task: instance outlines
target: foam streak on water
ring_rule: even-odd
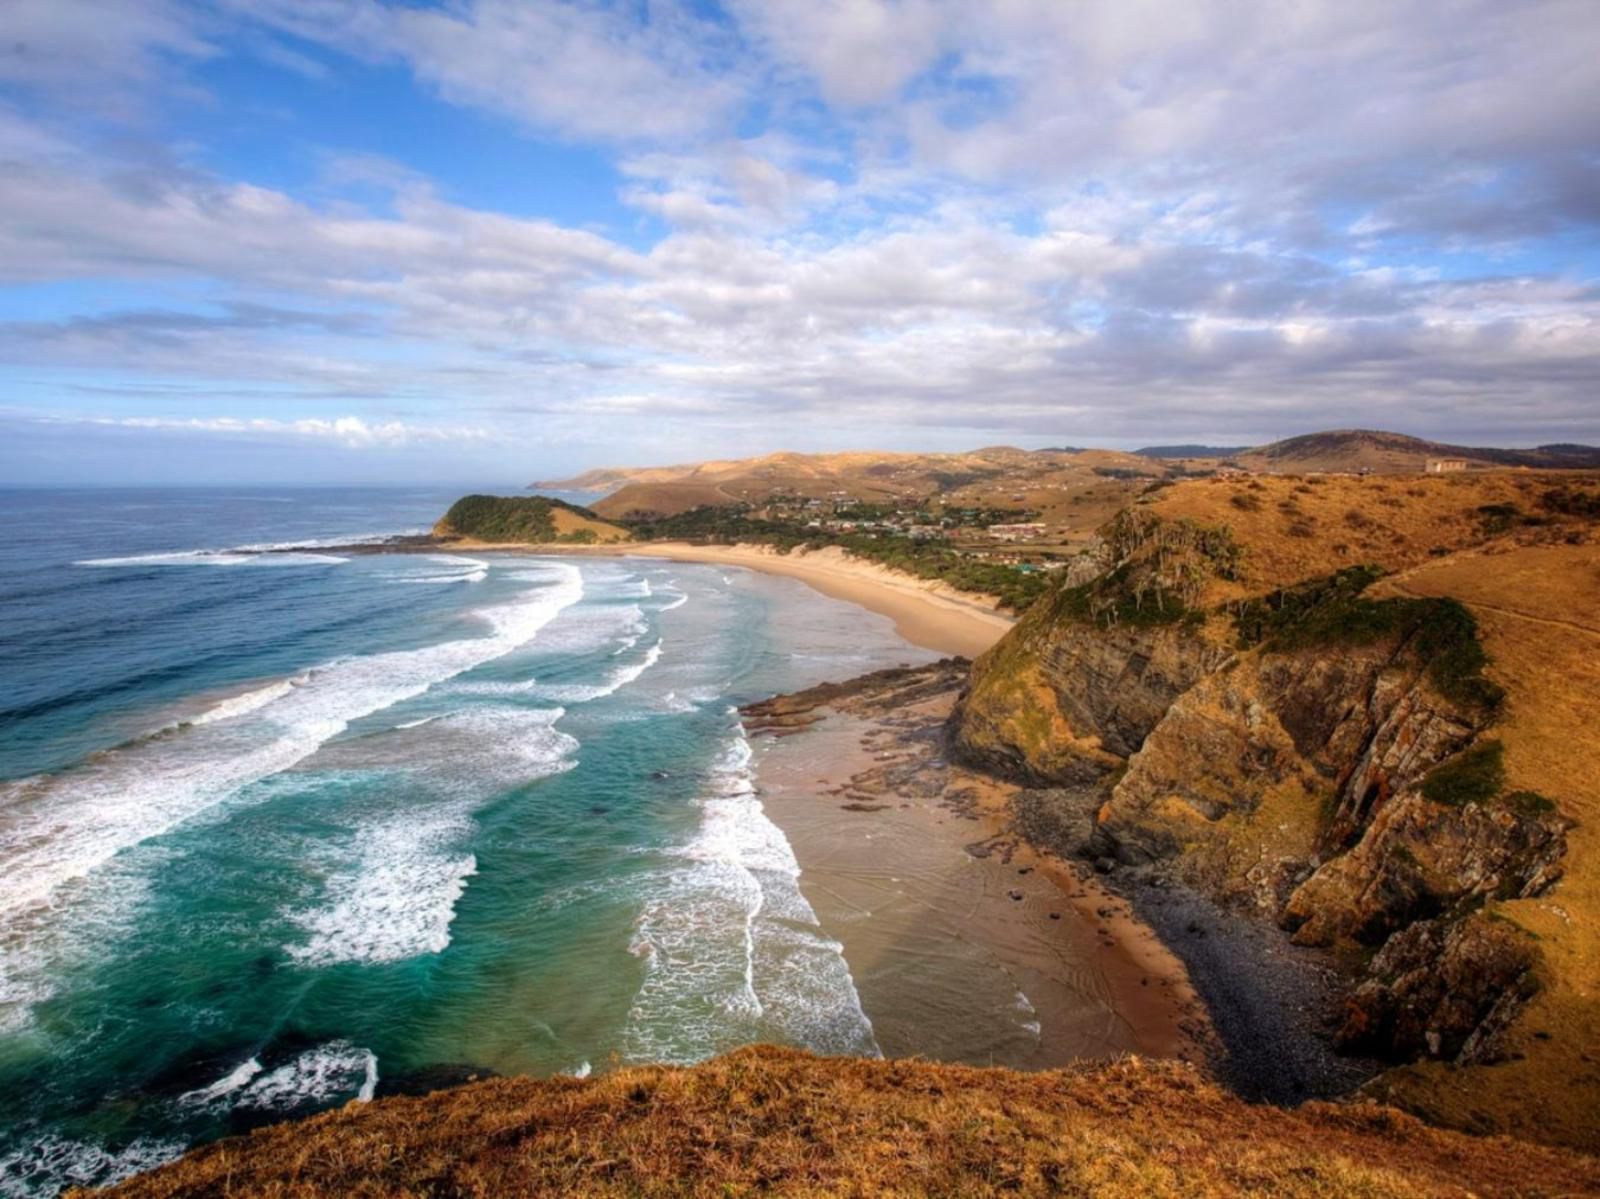
[[[877,1055],[879,1050],[838,943],[824,934],[798,885],[800,868],[782,831],[766,816],[750,774],[751,750],[741,725],[736,726],[709,777],[698,833],[678,853],[686,864],[660,880],[642,907],[633,948],[646,962],[645,977],[629,1015],[623,1051],[629,1060],[692,1062],[753,1039],[780,1041],[828,1053]]]
[[[443,950],[449,944],[449,928],[456,904],[478,864],[473,854],[450,851],[449,844],[460,840],[468,822],[454,814],[421,818],[404,812],[396,818],[360,831],[354,865],[330,880],[328,906],[294,915],[294,921],[310,934],[307,943],[288,947],[289,956],[310,965],[322,966],[351,961],[386,962]]]
[[[439,683],[507,653],[530,640],[564,609],[581,599],[584,585],[576,567],[551,563],[550,581],[515,602],[478,611],[490,633],[410,650],[344,658],[311,671],[305,681],[247,711],[104,753],[73,770],[0,786],[0,875],[7,883],[0,895],[0,921],[10,926],[6,957],[27,932],[23,916],[63,902],[63,887],[96,871],[121,851],[170,830],[255,782],[294,766],[357,719],[421,694]],[[25,998],[32,988],[21,983],[13,962],[0,971],[0,1008]]]

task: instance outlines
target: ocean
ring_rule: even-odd
[[[645,560],[335,552],[351,540],[425,530],[457,494],[425,489],[249,489],[0,491],[0,1196],[48,1195],[148,1168],[198,1142],[352,1101],[484,1073],[583,1074],[637,1061],[690,1062],[755,1040],[867,1055],[879,1050],[844,958],[801,892],[794,853],[755,793],[738,703],[933,655],[900,641],[887,619],[818,595],[798,582],[728,568]]]

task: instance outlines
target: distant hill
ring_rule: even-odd
[[[1104,520],[1103,505],[1119,498],[1103,489],[1107,480],[1130,485],[1181,475],[1179,460],[1230,461],[1256,471],[1284,474],[1319,472],[1421,473],[1430,459],[1464,458],[1471,467],[1600,468],[1600,448],[1565,443],[1524,450],[1458,446],[1375,430],[1334,430],[1298,436],[1256,447],[1179,444],[1147,447],[1132,453],[1062,446],[1030,451],[1002,445],[963,453],[846,452],[813,454],[782,452],[753,458],[651,467],[601,467],[570,478],[536,483],[537,488],[610,492],[592,507],[603,520],[667,518],[700,507],[759,506],[779,496],[896,505],[930,502],[972,506],[1024,505],[1064,524],[1093,513]],[[1081,500],[1072,498],[1098,484],[1102,490]]]
[[[1198,444],[1179,444],[1145,447],[1133,452],[1140,456],[1161,459],[1205,458],[1227,458],[1247,451],[1253,447],[1246,446],[1214,446]]]
[[[998,445],[964,453],[849,452],[816,454],[784,452],[743,460],[715,460],[697,464],[640,468],[599,468],[568,479],[543,481],[535,486],[558,490],[611,490],[592,506],[597,516],[614,521],[670,517],[700,507],[758,506],[778,497],[900,505],[936,501],[958,506],[1023,506],[1036,510],[1067,502],[1069,495],[1101,484],[1101,493],[1077,506],[1085,516],[1111,498],[1104,483],[1162,476],[1164,470],[1149,459],[1117,451],[1050,449],[1032,451]]]
[[[588,544],[626,540],[631,536],[626,530],[601,519],[592,511],[552,497],[539,496],[513,497],[469,495],[455,502],[433,529],[435,537],[491,543],[540,544],[559,543]]]
[[[1464,460],[1474,467],[1600,468],[1600,448],[1580,445],[1555,445],[1526,449],[1507,449],[1456,445],[1376,430],[1336,430],[1293,437],[1232,455],[1243,465],[1252,469],[1289,473],[1367,469],[1376,473],[1412,473],[1421,471],[1429,460],[1451,458]]]

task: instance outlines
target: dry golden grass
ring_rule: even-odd
[[[1375,593],[1455,597],[1472,608],[1492,663],[1488,673],[1509,692],[1505,712],[1494,733],[1504,742],[1508,788],[1534,790],[1552,799],[1577,826],[1569,831],[1565,878],[1545,897],[1494,904],[1490,911],[1536,934],[1544,959],[1541,990],[1514,1030],[1516,1059],[1493,1066],[1456,1070],[1430,1064],[1394,1071],[1384,1078],[1385,1093],[1412,1109],[1454,1126],[1501,1130],[1600,1152],[1600,547],[1563,545],[1467,555],[1423,566],[1377,585]]]
[[[603,544],[629,540],[632,536],[629,531],[616,525],[603,521],[592,520],[566,509],[552,508],[551,517],[557,536],[565,536],[584,531],[592,533],[598,542]]]
[[[590,506],[598,515],[610,519],[621,519],[652,514],[672,515],[703,506],[727,506],[738,502],[738,497],[727,492],[714,483],[673,482],[631,482]]]
[[[1294,1111],[1245,1105],[1179,1064],[1129,1061],[1080,1070],[1026,1074],[900,1060],[822,1059],[794,1051],[757,1046],[694,1068],[633,1068],[592,1081],[500,1079],[420,1098],[382,1100],[215,1144],[111,1191],[117,1196],[494,1196],[984,1195],[1175,1196],[1396,1197],[1584,1194],[1600,1192],[1600,1161],[1502,1139],[1478,1139],[1432,1129],[1389,1108],[1311,1104]]]
[[[1509,470],[1446,476],[1258,476],[1184,481],[1162,491],[1151,506],[1154,513],[1170,519],[1190,519],[1206,525],[1226,524],[1248,549],[1245,580],[1237,585],[1218,585],[1212,599],[1225,599],[1288,585],[1354,564],[1373,563],[1395,572],[1492,540],[1478,508],[1509,503],[1528,515],[1542,514],[1537,500],[1547,490],[1579,480],[1591,485],[1596,476]],[[1567,521],[1549,527],[1519,529],[1511,535],[1522,539],[1553,538],[1566,529]]]

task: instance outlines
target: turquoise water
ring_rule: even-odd
[[[452,496],[421,491],[263,491],[0,492],[0,991],[0,1195],[37,1195],[146,1168],[201,1140],[349,1101],[481,1071],[582,1074],[633,1061],[690,1061],[755,1039],[867,1054],[877,1046],[843,958],[799,891],[794,855],[755,797],[734,705],[746,699],[930,655],[901,643],[886,621],[782,579],[669,562],[327,552],[344,539],[425,528]]]

